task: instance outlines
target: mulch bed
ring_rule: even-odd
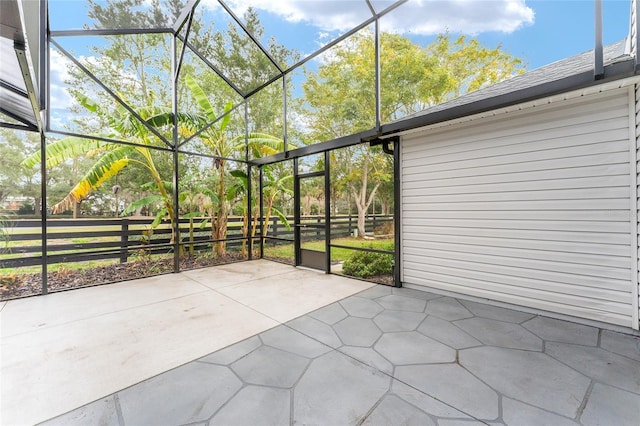
[[[82,287],[130,280],[173,272],[173,256],[156,259],[152,258],[89,268],[82,270],[74,270],[63,267],[51,265],[50,269],[56,268],[56,271],[48,272],[47,277],[48,292],[53,292]],[[21,273],[0,275],[0,300],[6,300],[40,294],[42,285],[42,273],[36,273],[22,274]],[[246,260],[246,256],[239,253],[229,253],[215,258],[202,256],[194,257],[184,257],[180,262],[180,270],[194,269],[236,262]]]

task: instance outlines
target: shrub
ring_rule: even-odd
[[[357,251],[348,258],[343,264],[343,273],[350,276],[361,278],[367,278],[375,276],[392,274],[394,260],[393,259],[393,255],[373,252]]]

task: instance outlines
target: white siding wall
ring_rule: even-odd
[[[632,163],[631,124],[635,118],[630,114],[630,89],[618,89],[447,127],[441,127],[404,136],[402,143],[402,280],[406,283],[476,296],[626,326],[633,326],[635,267],[635,237],[630,233],[635,227],[635,189],[630,181],[631,174],[635,174],[635,155]]]

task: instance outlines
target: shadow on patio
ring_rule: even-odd
[[[146,425],[155,424],[375,424],[451,425],[455,424],[530,425],[636,425],[640,416],[640,338],[536,315],[412,290],[380,286],[265,261],[254,261],[10,302],[2,305],[2,424],[40,423],[65,425],[82,424]]]

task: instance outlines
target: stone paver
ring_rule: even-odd
[[[587,404],[581,417],[582,424],[586,426],[614,424],[618,426],[637,426],[640,422],[640,395],[631,393],[602,384],[596,383],[593,388]]]
[[[632,359],[640,362],[640,336],[635,336],[635,337],[611,331],[603,331],[601,337],[601,347],[606,350]]]
[[[415,332],[399,332],[395,333],[386,333],[381,337],[374,347],[382,355],[396,365],[403,365],[454,362],[456,354],[454,350],[434,340]]]
[[[226,365],[232,363],[256,349],[261,345],[260,339],[255,336],[235,344],[200,359],[201,361],[210,363]]]
[[[118,393],[121,410],[126,424],[140,425],[163,424],[175,425],[206,420],[243,386],[240,380],[226,367],[197,362],[193,362],[175,369]]]
[[[296,354],[308,358],[314,358],[330,351],[330,347],[316,340],[286,326],[279,326],[260,334],[261,341],[266,345]]]
[[[329,325],[332,325],[341,320],[348,317],[347,313],[339,303],[335,303],[310,313],[309,316],[316,319],[321,321]]]
[[[310,361],[298,355],[293,354],[274,348],[263,346],[254,351],[250,354],[231,365],[231,367],[244,382],[253,384],[286,388],[293,386],[298,380]]]
[[[391,310],[395,310],[417,312],[423,312],[426,305],[426,301],[414,298],[404,296],[396,295],[388,295],[375,300],[386,309]]]
[[[73,411],[45,423],[54,425],[119,424],[263,425],[300,424],[334,425],[338,424],[467,426],[474,425],[509,426],[636,425],[640,414],[640,338],[568,322],[409,289],[376,286],[322,308]]]
[[[536,317],[522,324],[522,326],[541,338],[547,341],[551,341],[591,346],[596,346],[598,339],[598,330],[597,328],[546,317]]]
[[[575,417],[588,388],[590,381],[587,377],[564,365],[545,354],[541,353],[485,346],[462,350],[459,355],[461,365],[501,394],[527,403],[571,418]]]
[[[481,345],[481,342],[455,325],[449,322],[434,316],[429,316],[421,323],[417,330],[419,332],[455,349],[461,349]]]
[[[388,391],[390,384],[389,377],[346,356],[336,352],[332,352],[314,360],[296,387],[293,404],[296,424],[315,424],[338,425],[355,424],[362,420],[374,404]]]
[[[426,414],[412,405],[394,395],[389,395],[383,399],[380,403],[368,417],[363,424],[368,426],[387,425],[399,424],[404,425],[411,425],[436,426],[436,423]]]
[[[507,397],[503,397],[502,401],[503,415],[502,415],[504,423],[510,425],[525,425],[548,426],[575,426],[578,424],[573,420],[523,403]]]
[[[352,297],[344,300],[340,302],[343,308],[352,316],[357,317],[368,318],[372,318],[384,310],[382,306],[374,301],[369,299],[357,297]]]
[[[342,345],[340,340],[333,328],[326,324],[309,316],[304,316],[286,323],[288,326],[301,333],[307,336],[333,348],[336,348]]]
[[[389,310],[385,310],[376,316],[373,320],[380,329],[384,332],[413,331],[425,319],[426,315],[425,313],[399,311]]]
[[[452,364],[446,365],[424,365],[402,366],[396,368],[395,377],[404,382],[430,395],[436,395],[439,400],[457,407],[464,407],[464,412],[479,419],[494,420],[499,416],[498,403],[498,394],[467,371],[458,365]]]
[[[394,365],[388,360],[371,348],[347,346],[343,346],[338,350],[343,353],[368,365],[386,374],[392,375],[393,373]]]
[[[640,363],[602,349],[567,344],[555,343],[547,343],[545,352],[558,360],[582,373],[591,377],[598,381],[630,391],[640,395]]]
[[[383,334],[371,319],[353,317],[349,317],[334,325],[334,329],[339,337],[345,345],[354,346],[361,346],[368,347],[374,344],[378,338]]]
[[[210,426],[220,425],[225,426],[266,425],[281,425],[289,423],[290,415],[290,391],[282,389],[277,389],[251,386],[247,386],[236,395],[213,417],[209,423]]]
[[[464,418],[469,420],[473,420],[472,418],[450,405],[448,405],[422,392],[416,388],[408,385],[398,380],[393,380],[390,393],[395,395],[407,402],[417,407],[422,411],[440,419],[449,418],[454,418],[459,419]]]
[[[455,321],[454,324],[486,345],[497,346],[507,348],[541,351],[543,347],[542,340],[519,325],[486,318],[471,318],[466,320]]]
[[[507,322],[520,323],[534,317],[534,314],[527,313],[514,310],[466,300],[461,300],[460,302],[475,315],[479,317],[503,321]]]
[[[58,417],[46,423],[52,426],[83,425],[93,425],[116,426],[120,426],[115,399],[115,395],[110,397],[91,403],[71,412]]]
[[[448,297],[442,297],[428,301],[426,309],[426,313],[430,315],[434,315],[445,320],[450,321],[468,318],[472,317],[474,315],[458,301],[455,299]]]

